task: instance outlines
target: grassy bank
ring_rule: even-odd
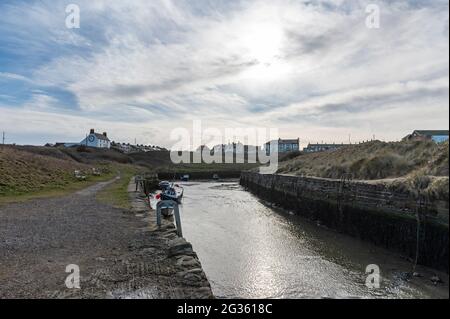
[[[279,173],[330,178],[340,178],[345,174],[351,174],[354,179],[367,180],[373,180],[403,177],[409,175],[449,176],[449,143],[437,144],[431,141],[403,142],[396,142],[386,143],[378,141],[344,147],[335,151],[300,155],[280,165]]]
[[[112,206],[118,208],[127,209],[131,209],[131,204],[129,198],[127,189],[131,178],[137,174],[138,168],[131,166],[122,166],[120,169],[120,179],[119,179],[107,187],[100,191],[97,195],[97,199],[101,202]]]
[[[372,183],[383,184],[390,189],[409,193],[416,198],[423,197],[431,201],[438,200],[448,200],[449,170],[449,143],[436,144],[430,141],[409,141],[385,143],[378,141],[344,147],[335,151],[307,154],[301,154],[281,164],[278,173],[282,174],[339,179],[345,176],[358,180],[365,180]]]
[[[112,179],[122,167],[127,167],[128,165],[104,161],[99,161],[88,163],[78,162],[71,157],[54,148],[24,147],[0,146],[0,204],[24,201],[36,198],[62,196],[87,187],[95,183]],[[78,180],[74,175],[75,170],[82,172],[82,175],[86,176],[86,180]],[[99,177],[95,175],[93,169],[102,173]]]
[[[52,197],[63,196],[72,193],[90,186],[98,182],[107,181],[111,179],[115,176],[116,172],[110,172],[101,176],[90,176],[87,180],[83,181],[79,181],[68,177],[65,184],[57,183],[52,185],[51,183],[42,186],[42,188],[24,193],[15,193],[11,192],[0,196],[0,205],[4,204],[27,201],[32,199]]]

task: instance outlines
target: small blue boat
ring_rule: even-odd
[[[172,200],[180,204],[182,200],[184,192],[184,189],[178,185],[175,185],[171,186],[167,189],[161,193],[161,199],[164,200]]]
[[[166,181],[161,181],[159,184],[159,186],[160,190],[165,191],[169,189],[172,185],[170,182]]]

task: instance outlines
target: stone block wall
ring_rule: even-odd
[[[350,181],[283,175],[266,175],[250,172],[242,172],[240,183],[257,196],[263,199],[277,204],[286,209],[333,229],[400,253],[414,260],[417,252],[417,238],[419,238],[419,263],[448,272],[448,251],[449,245],[448,224],[439,218],[438,212],[448,216],[448,203],[422,203],[408,194],[394,191],[381,184],[366,183],[358,181]]]

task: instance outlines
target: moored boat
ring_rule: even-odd
[[[149,201],[151,209],[156,211],[158,209],[158,205],[161,201],[166,200],[168,198],[164,199],[163,197],[163,193],[162,192],[158,192],[149,195]],[[174,212],[174,205],[164,205],[161,210],[161,214],[165,217],[169,217],[173,216]]]
[[[161,199],[164,200],[172,200],[178,203],[181,203],[184,191],[183,188],[178,185],[175,185],[170,187],[161,193]]]
[[[172,185],[170,182],[166,181],[161,181],[159,184],[159,186],[160,190],[165,191],[169,189]]]

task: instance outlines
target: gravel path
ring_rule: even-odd
[[[84,190],[62,198],[41,199],[0,206],[0,298],[182,298],[211,297],[211,290],[199,263],[191,261],[191,269],[198,277],[185,277],[186,268],[179,256],[169,257],[170,241],[174,239],[173,227],[171,223],[166,223],[162,229],[154,229],[153,217],[137,194],[130,193],[134,198],[134,210],[129,212],[96,202],[95,194],[113,180],[105,183],[99,183]],[[81,277],[81,289],[68,289],[64,283],[69,274],[65,272],[66,266],[72,264],[79,265]]]

